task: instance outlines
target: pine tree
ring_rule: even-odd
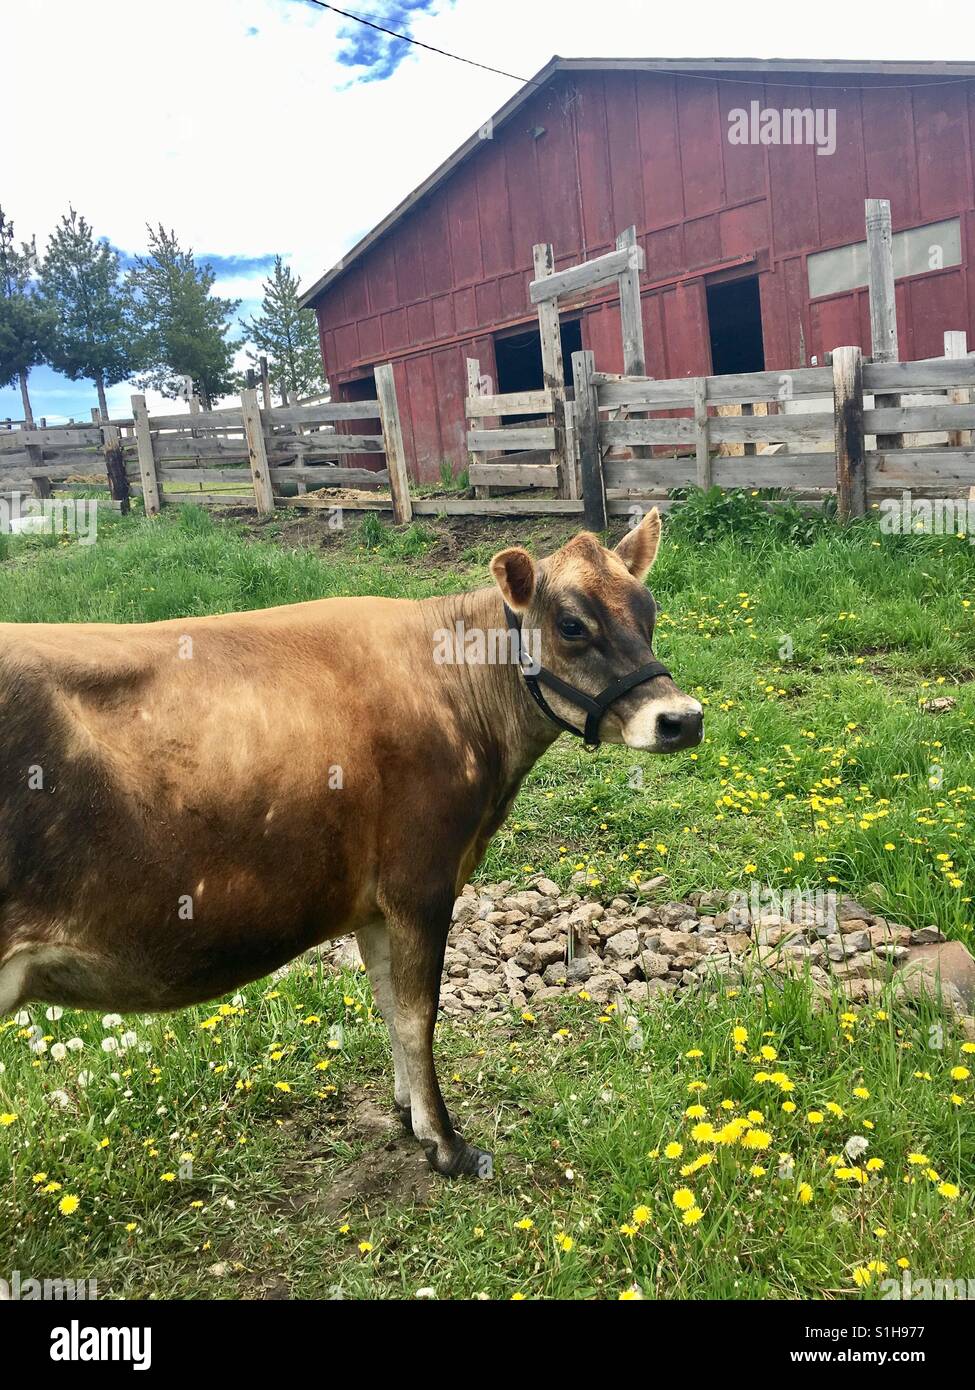
[[[184,377],[192,378],[194,389],[209,409],[217,398],[239,389],[241,379],[232,362],[240,341],[227,338],[239,301],[215,297],[211,292],[216,275],[209,265],[197,266],[192,250],[183,251],[174,232],[149,226],[149,255],[138,258],[127,279],[138,358],[151,365],[137,379],[141,388],[155,388],[171,399],[182,395]]]
[[[72,208],[61,219],[50,240],[40,271],[41,292],[57,316],[49,357],[51,365],[73,380],[90,379],[95,382],[100,410],[107,417],[106,387],[128,379],[140,364],[134,359],[132,337],[126,314],[127,296],[121,279],[119,257],[106,239],[95,241],[90,224]]]
[[[325,384],[316,320],[313,311],[298,309],[300,280],[284,265],[280,256],[276,256],[272,275],[264,281],[261,314],[244,325],[259,352],[249,354],[255,363],[260,353],[267,354],[272,388],[280,395],[284,387],[291,396],[304,396],[323,393]]]
[[[38,263],[34,240],[15,245],[13,224],[0,210],[0,386],[7,386],[18,380],[22,396],[25,424],[32,429],[34,423],[28,388],[29,369],[46,359],[53,328],[53,319],[50,309],[36,292],[35,279]]]

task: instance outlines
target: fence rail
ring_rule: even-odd
[[[467,359],[468,389],[465,410],[468,421],[469,480],[477,498],[488,498],[491,487],[523,489],[556,489],[563,495],[571,495],[564,461],[573,457],[571,410],[551,389],[496,394],[486,391],[478,359]],[[549,423],[533,423],[540,416],[546,416]]]

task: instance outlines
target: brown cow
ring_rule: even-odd
[[[259,611],[136,625],[0,625],[0,753],[5,794],[0,809],[0,1017],[29,1000],[120,1011],[169,1010],[212,998],[268,973],[326,939],[355,931],[392,1043],[397,1107],[441,1174],[485,1172],[490,1158],[455,1134],[438,1086],[431,1047],[451,904],[511,806],[523,777],[563,728],[651,752],[673,752],[701,740],[701,706],[680,692],[650,652],[656,606],[643,582],[657,551],[661,522],[655,510],[611,552],[586,532],[537,565],[521,547],[501,551],[490,564],[497,587],[422,601],[335,598]],[[445,639],[510,631],[525,642],[520,661],[444,656]]]

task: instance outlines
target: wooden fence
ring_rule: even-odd
[[[863,515],[869,494],[904,489],[947,491],[975,485],[975,454],[968,436],[975,424],[975,408],[968,399],[975,384],[975,356],[937,358],[916,362],[864,363],[859,347],[835,349],[830,367],[663,381],[597,373],[590,351],[573,354],[575,431],[587,524],[604,527],[609,501],[686,487],[776,488],[813,499],[835,491],[841,516]],[[784,451],[715,458],[715,448],[727,443],[759,444]],[[906,435],[946,434],[948,443],[904,448]],[[864,396],[879,398],[919,396],[921,403],[865,406]],[[718,415],[711,411],[731,404],[743,409],[741,415]],[[769,414],[744,414],[744,409],[765,402]],[[619,411],[639,410],[641,419],[618,418]],[[645,451],[642,457],[627,457],[636,447]]]
[[[203,412],[195,401],[190,413],[148,416],[144,396],[132,396],[132,418],[82,426],[0,432],[0,492],[27,486],[40,496],[50,496],[52,485],[94,479],[107,481],[113,500],[125,506],[130,492],[142,492],[146,514],[155,515],[167,498],[166,485],[240,484],[239,489],[184,493],[183,500],[223,504],[239,498],[253,499],[260,514],[271,513],[286,481],[297,489],[350,488],[389,489],[395,520],[406,523],[412,516],[400,420],[391,365],[376,367],[377,399],[351,403],[331,402],[260,409],[255,390],[242,391],[239,406]],[[386,468],[374,471],[355,465],[366,457],[385,454]],[[378,420],[370,433],[344,432],[349,422]]]
[[[179,485],[205,489],[169,496],[219,504],[251,497],[264,515],[278,503],[302,507],[333,506],[328,489],[370,489],[369,493],[340,501],[344,510],[391,510],[397,522],[438,513],[510,516],[584,513],[587,524],[597,528],[642,501],[670,503],[669,492],[691,486],[777,490],[815,502],[835,492],[842,517],[864,514],[870,496],[907,490],[944,496],[974,487],[975,363],[961,333],[946,334],[946,357],[913,362],[864,362],[859,347],[837,348],[826,367],[668,380],[597,372],[590,351],[573,354],[574,398],[562,402],[563,445],[570,465],[562,478],[551,389],[494,396],[483,391],[477,362],[469,361],[470,481],[482,494],[489,487],[520,490],[516,496],[411,496],[391,366],[376,368],[377,400],[349,403],[317,402],[261,410],[254,391],[245,391],[234,408],[149,417],[142,396],[133,396],[131,419],[47,429],[0,431],[0,491],[29,486],[41,497],[74,479],[107,478],[117,505],[140,490],[150,516]],[[365,458],[385,454],[385,470],[362,468]],[[283,485],[317,494],[284,498]],[[208,484],[232,485],[230,491],[205,491]],[[722,454],[727,448],[744,448],[739,458]],[[362,432],[344,432],[362,420]]]

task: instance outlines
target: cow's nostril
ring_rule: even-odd
[[[681,737],[684,731],[684,725],[681,717],[662,713],[658,717],[657,725],[659,738],[664,741],[672,741]]]
[[[660,712],[657,721],[657,735],[660,744],[670,750],[675,751],[692,746],[700,742],[703,735],[703,719],[701,714],[695,711],[688,711],[678,714]]]

